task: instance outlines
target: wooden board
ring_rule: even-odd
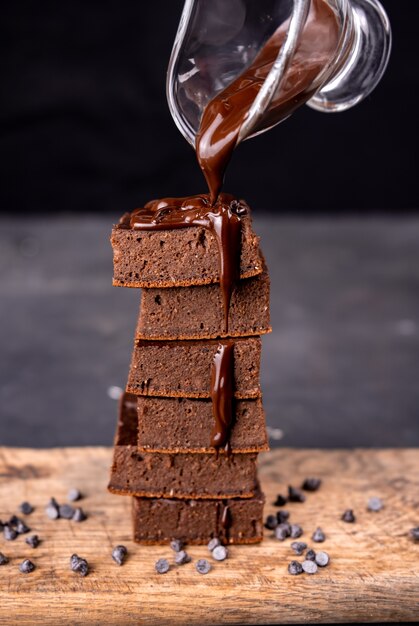
[[[256,624],[338,622],[411,621],[419,618],[419,544],[415,544],[407,537],[408,529],[419,524],[419,450],[351,451],[281,450],[261,455],[260,471],[268,502],[266,513],[274,511],[271,503],[278,492],[284,492],[288,483],[299,485],[306,476],[319,476],[324,483],[317,493],[309,494],[304,504],[290,504],[291,521],[302,524],[306,540],[319,524],[326,532],[328,540],[321,546],[331,555],[331,565],[312,576],[304,575],[293,577],[287,573],[287,564],[293,558],[289,540],[281,543],[267,535],[262,545],[230,547],[230,559],[222,563],[214,563],[212,571],[205,577],[197,573],[193,563],[173,569],[164,576],[154,573],[154,562],[161,557],[173,557],[169,547],[141,547],[131,541],[129,498],[108,495],[106,488],[111,451],[105,448],[84,448],[40,450],[2,448],[0,456],[0,519],[6,519],[26,498],[37,507],[27,522],[43,541],[36,551],[28,547],[20,536],[15,542],[0,541],[0,549],[10,557],[10,564],[0,567],[0,624],[92,624]],[[82,504],[90,518],[82,524],[62,520],[52,522],[45,517],[44,506],[51,495],[64,502],[68,487],[79,487],[87,495]],[[69,570],[69,557],[74,552],[88,559],[92,570],[86,578],[81,578]],[[116,566],[110,558],[111,547],[121,543],[128,546],[129,558],[123,567]],[[366,512],[367,498],[374,495],[384,498],[385,509],[379,513]],[[36,569],[30,576],[19,573],[18,564],[28,556],[36,563]],[[356,524],[346,524],[339,520],[345,508],[353,508],[357,516]],[[192,560],[208,556],[206,547],[190,547]]]

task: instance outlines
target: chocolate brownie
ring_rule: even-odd
[[[210,446],[211,434],[214,422],[211,400],[180,398],[156,398],[138,397],[138,447],[139,451],[176,453],[181,452],[190,452],[197,453],[208,452],[215,453],[216,449]],[[254,452],[268,449],[264,413],[261,399],[254,400],[236,400],[235,405],[235,417],[229,440],[233,452]],[[226,453],[221,449],[219,454]]]
[[[249,498],[253,496],[256,488],[256,466],[257,454],[222,454],[218,456],[213,454],[182,454],[138,453],[137,444],[138,437],[137,412],[128,394],[121,403],[121,412],[116,434],[113,461],[108,491],[122,495],[133,495],[146,497],[189,498],[223,498],[238,497]]]
[[[193,226],[181,230],[139,231],[129,227],[126,219],[125,223],[114,227],[111,237],[114,259],[114,275],[113,284],[117,286],[134,287],[161,287],[202,285],[219,282],[219,253],[216,240],[212,232],[204,228]],[[242,278],[253,276],[262,273],[262,259],[259,247],[259,238],[254,234],[250,216],[243,216],[242,221],[241,255],[240,260],[240,274]]]
[[[190,339],[205,339],[228,336],[247,336],[258,335],[270,332],[269,291],[270,284],[266,268],[260,276],[239,281],[235,286],[232,295],[229,313],[228,333],[225,332],[225,327],[222,294],[218,285],[212,285],[192,287],[176,287],[164,289],[145,289],[142,293],[139,317],[136,334],[137,338],[161,340]]]
[[[133,498],[133,506],[132,510],[134,530],[134,541],[144,544],[166,544],[173,539],[178,539],[189,544],[207,544],[212,538],[217,537],[225,544],[237,544],[256,543],[261,541],[263,537],[263,513],[264,497],[258,488],[254,496],[248,499],[206,500],[182,500],[159,498]],[[223,515],[228,519],[229,524],[222,523]]]
[[[127,391],[138,395],[155,396],[210,398],[211,366],[219,345],[218,340],[162,341],[138,340],[135,345],[127,385]],[[252,398],[260,396],[260,364],[261,342],[259,338],[235,339],[234,350],[234,385],[236,398]]]

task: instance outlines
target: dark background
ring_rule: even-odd
[[[116,394],[125,383],[139,301],[138,290],[111,288],[112,260],[108,236],[119,215],[153,197],[190,194],[205,189],[193,152],[171,120],[165,97],[165,73],[183,1],[44,1],[3,3],[0,25],[1,66],[0,135],[0,444],[34,446],[111,444],[116,418]],[[419,3],[412,0],[383,0],[393,26],[394,44],[390,65],[381,84],[365,102],[345,114],[323,115],[304,107],[281,126],[238,147],[229,171],[226,189],[245,197],[254,207],[254,221],[270,268],[273,333],[264,339],[262,385],[272,444],[327,447],[368,446],[419,446],[419,231],[417,169],[419,56],[417,38]]]
[[[168,110],[165,95],[166,68],[183,4],[182,0],[125,1],[47,0],[40,2],[19,0],[2,4],[0,129],[1,133],[1,168],[0,209],[9,213],[65,211],[122,213],[153,197],[192,194],[205,188],[192,150],[175,127]],[[419,53],[417,41],[419,3],[411,0],[383,0],[393,26],[394,44],[390,65],[380,85],[365,102],[345,114],[325,115],[303,108],[282,126],[239,147],[229,170],[225,189],[246,198],[256,208],[278,212],[400,211],[418,208],[417,169]]]

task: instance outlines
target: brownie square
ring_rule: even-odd
[[[136,333],[138,339],[170,340],[185,339],[206,339],[230,336],[235,337],[260,335],[271,331],[269,303],[270,295],[270,284],[266,268],[262,275],[237,282],[233,290],[229,311],[228,330],[226,333],[222,295],[219,285],[212,285],[192,287],[176,287],[165,289],[144,289],[142,293],[139,318]]]

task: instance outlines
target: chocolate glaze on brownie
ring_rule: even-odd
[[[216,237],[213,232],[202,227],[192,226],[181,230],[137,231],[127,227],[131,214],[126,214],[125,227],[115,226],[112,231],[111,240],[114,258],[114,273],[113,284],[117,286],[134,287],[164,287],[203,285],[220,282],[219,256]],[[239,278],[251,277],[261,273],[263,261],[259,246],[259,239],[253,231],[251,218],[249,213],[241,218],[241,244]]]
[[[134,497],[132,511],[134,530],[134,541],[143,544],[167,544],[173,539],[178,539],[188,544],[207,544],[212,538],[217,537],[223,544],[247,544],[260,542],[263,538],[263,513],[264,497],[258,486],[255,495],[248,499],[209,500],[190,500],[142,498]],[[224,511],[228,511],[229,522],[227,528],[223,520],[226,516]]]
[[[137,338],[161,340],[192,339],[206,339],[230,336],[231,337],[260,335],[271,331],[269,304],[269,278],[266,270],[259,276],[238,281],[233,290],[229,313],[229,330],[227,335],[224,330],[223,305],[218,285],[187,287],[177,287],[166,289],[153,288],[144,290],[142,294],[139,318],[136,333]]]
[[[213,360],[220,345],[220,340],[158,341],[138,340],[134,348],[126,390],[137,395],[201,398],[209,398],[211,394],[211,371]],[[234,394],[236,398],[252,398],[260,396],[260,365],[261,341],[259,337],[235,339],[234,344],[234,369],[233,376]]]
[[[183,398],[155,398],[130,396],[138,401],[138,448],[139,452],[184,453],[215,453],[216,449],[212,446],[211,435],[214,421],[211,401]],[[259,452],[268,449],[268,444],[265,423],[265,418],[261,399],[253,400],[238,400],[234,402],[233,413],[233,422],[229,438],[230,446],[233,453]],[[220,450],[220,454],[224,454],[224,450]]]
[[[178,454],[138,453],[137,444],[137,413],[131,402],[122,402],[122,410],[116,434],[113,461],[108,489],[113,493],[121,495],[132,495],[144,497],[159,497],[189,499],[193,498],[200,499],[251,498],[255,493],[257,482],[256,453],[244,454]]]

